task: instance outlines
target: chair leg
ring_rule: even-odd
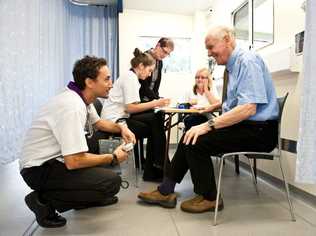
[[[139,187],[138,180],[139,173],[141,173],[142,169],[142,160],[141,162],[142,156],[142,143],[144,143],[140,140],[137,140],[136,151],[135,149],[133,153],[134,158],[133,158],[135,170],[135,187],[137,188]],[[138,168],[136,164],[136,163],[138,163]],[[134,154],[137,153],[137,155]],[[138,159],[138,161],[135,160]]]
[[[135,180],[135,187],[138,188],[138,174],[139,176],[138,169],[136,163],[136,158],[137,158],[135,154],[135,151],[137,151],[139,150],[134,150],[134,152],[132,154],[131,154],[133,158],[132,157],[133,161],[134,168]]]
[[[283,179],[285,187],[286,193],[287,198],[290,210],[291,218],[292,221],[296,221],[296,220],[293,209],[292,203],[290,198],[290,194],[287,180],[286,179],[282,166],[281,157],[279,159],[279,163]]]
[[[140,159],[142,162],[140,163],[144,163],[145,160],[144,155],[144,139],[143,138],[139,140],[139,142],[140,148],[139,146]]]
[[[139,146],[140,140],[136,140],[136,144],[134,146],[134,150],[133,150],[135,158],[135,164],[136,168],[140,168],[140,164],[139,160],[140,160],[142,154],[141,153],[140,147]]]
[[[214,170],[214,174],[216,178],[216,184],[218,184],[218,179],[217,179],[220,168],[220,162],[221,164],[219,156],[214,156],[215,158]],[[212,160],[212,155],[211,158]]]
[[[142,164],[143,148],[143,141],[139,141],[137,145],[138,147],[138,154],[139,152],[138,159],[140,173],[142,170]]]
[[[235,171],[238,176],[240,174],[239,167],[239,156],[237,155],[234,156],[235,166]]]
[[[220,167],[218,181],[217,193],[216,202],[215,210],[214,219],[213,225],[216,226],[217,224],[217,220],[218,208],[219,200],[221,199],[219,199],[221,188],[221,179],[223,167],[224,161],[224,157],[222,157],[220,163]]]
[[[177,130],[176,133],[176,138],[178,144],[179,141],[179,129],[178,124],[176,130]]]
[[[257,183],[257,165],[256,158],[253,159],[253,163],[254,175]]]
[[[216,158],[216,163],[215,161],[218,171],[220,168],[220,163],[222,163],[218,160],[220,160],[218,156],[214,157]]]
[[[247,157],[247,161],[248,159],[249,166],[251,170],[252,178],[255,189],[257,194],[259,195],[258,187],[257,186],[257,182],[254,172],[251,161],[250,162],[250,158]]]

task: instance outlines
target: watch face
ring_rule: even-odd
[[[214,120],[212,118],[208,120],[209,127],[210,125],[211,127],[214,123]]]
[[[211,127],[211,130],[216,129],[214,127],[214,123],[215,123],[213,119],[211,118],[212,119],[208,120],[208,125],[210,129]]]

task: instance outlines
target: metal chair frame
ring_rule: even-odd
[[[136,150],[133,150],[130,155],[132,156],[134,169],[135,173],[135,187],[138,188],[139,186],[139,181],[138,176],[139,178],[140,173],[142,173],[142,166],[141,159],[144,158],[143,145],[143,138],[139,139],[137,139],[136,146],[135,144]],[[99,116],[100,116],[102,111],[103,103],[97,98],[93,104]],[[138,163],[138,167],[137,165]]]
[[[142,158],[144,158],[143,147],[143,138],[139,139],[138,138],[136,144],[137,148],[137,151],[136,149],[137,154],[137,156],[134,149],[132,155],[133,159],[133,163],[135,172],[135,187],[138,188],[139,186],[139,176],[142,172]],[[138,167],[137,165],[136,163],[138,163]]]
[[[291,216],[291,221],[296,221],[291,200],[290,198],[290,194],[287,180],[283,170],[282,164],[281,139],[281,123],[283,110],[285,103],[287,99],[288,93],[283,97],[278,98],[279,109],[278,126],[278,143],[276,148],[271,153],[261,152],[242,152],[226,153],[221,156],[220,167],[218,179],[218,185],[216,203],[213,226],[217,225],[217,220],[219,200],[220,196],[221,186],[221,180],[224,160],[229,157],[242,156],[246,157],[249,163],[250,168],[254,186],[255,186],[256,192],[259,194],[256,177],[250,160],[251,158],[255,160],[256,158],[265,159],[273,159],[273,157],[277,157],[279,159],[279,163],[285,187],[285,190]]]

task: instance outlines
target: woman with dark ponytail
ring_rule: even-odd
[[[146,181],[158,181],[162,179],[163,175],[162,169],[164,164],[165,146],[166,139],[164,129],[162,115],[154,113],[153,109],[156,107],[160,107],[168,105],[170,101],[162,98],[143,103],[141,103],[139,93],[140,85],[139,80],[146,80],[151,74],[155,67],[155,60],[150,54],[142,52],[137,47],[134,51],[134,56],[131,61],[131,69],[126,73],[119,77],[114,83],[113,87],[110,91],[108,99],[105,100],[102,112],[100,117],[117,122],[126,122],[131,131],[135,134],[137,138],[142,138],[147,137],[146,161],[143,179]]]

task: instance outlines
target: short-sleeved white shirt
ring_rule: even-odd
[[[32,123],[31,127],[26,134],[22,151],[22,156],[20,160],[20,169],[38,166],[51,159],[58,157],[83,152],[87,152],[88,148],[85,136],[85,127],[88,117],[91,124],[95,123],[100,119],[93,105],[91,104],[87,106],[78,94],[70,89],[66,88],[67,89],[50,100],[46,105],[41,108],[39,113]],[[57,159],[62,161],[62,157]]]
[[[140,84],[136,75],[133,71],[127,71],[129,72],[121,76],[115,81],[112,89],[110,90],[108,99],[104,100],[103,108],[101,114],[101,118],[109,120],[116,122],[120,118],[128,118],[130,114],[126,112],[126,105],[131,103],[140,102],[140,98],[139,94]]]
[[[206,107],[212,104],[210,104],[207,97],[205,93],[202,94],[202,95],[198,93],[196,94],[193,93],[193,89],[190,89],[192,90],[186,92],[186,102],[188,102],[193,99],[196,99],[197,101],[197,102],[196,106],[201,107]],[[215,86],[212,86],[211,91],[216,98],[219,98],[219,95]]]

